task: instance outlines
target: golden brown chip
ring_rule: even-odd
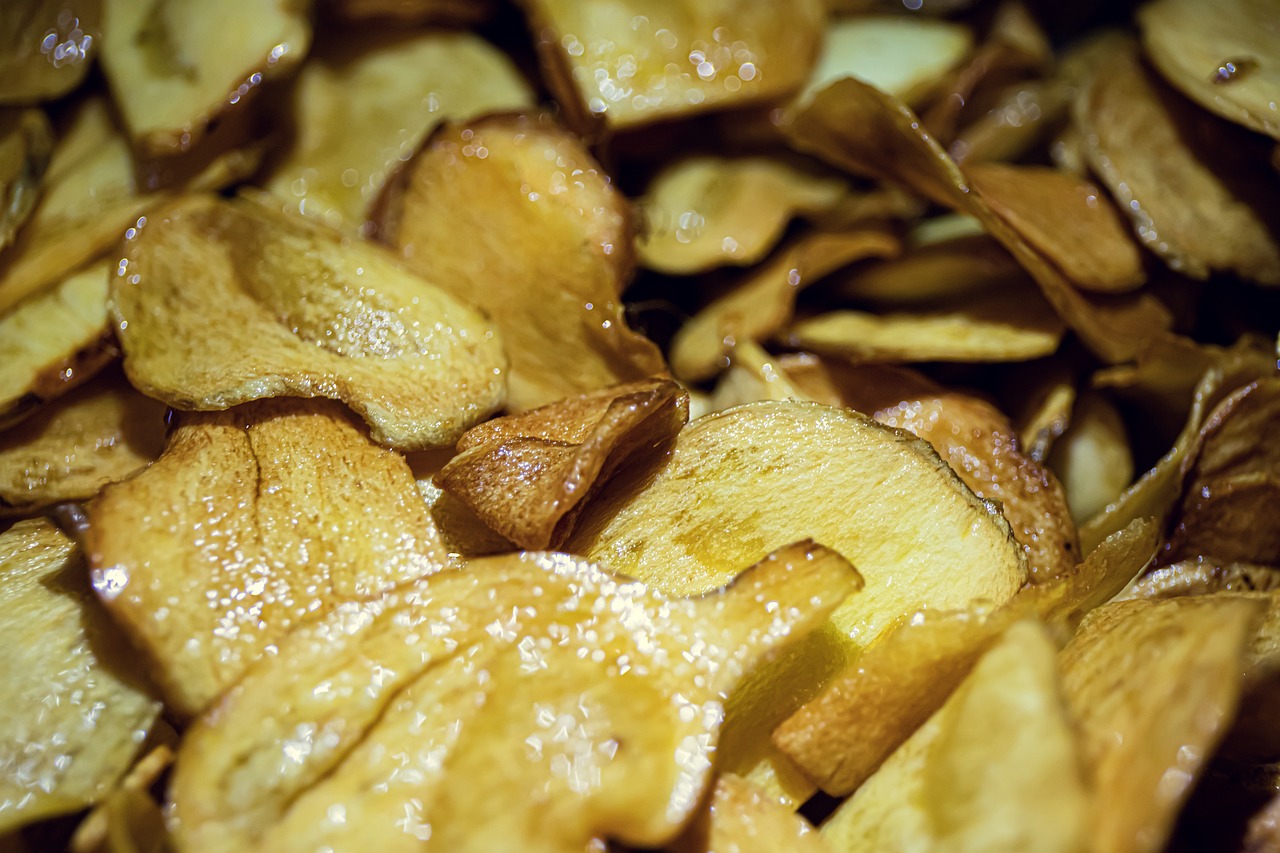
[[[1069,114],[1073,92],[1062,79],[1023,81],[1005,88],[996,103],[984,114],[962,129],[948,148],[954,159],[963,164],[997,161],[1013,161],[1021,159],[1042,144],[1053,130],[1061,125],[1063,118]],[[1069,173],[1081,175],[1081,169]],[[1064,165],[1054,162],[1061,171]]]
[[[443,466],[437,478],[440,487],[462,502],[495,531],[522,548],[535,550],[556,547],[566,539],[583,505],[617,469],[637,453],[671,440],[688,419],[688,397],[676,382],[654,378],[565,399],[534,410],[486,422],[464,433],[458,444],[458,454]]]
[[[155,3],[151,0],[103,0],[103,69],[136,150],[145,157],[184,153],[200,142],[210,127],[230,113],[241,111],[263,83],[291,73],[304,59],[312,39],[307,6],[294,0],[194,0]]]
[[[742,0],[617,0],[613,2],[568,0],[522,0],[544,67],[547,83],[575,125],[583,130],[600,120],[616,130],[710,110],[750,104],[787,95],[802,85],[816,58],[822,38],[825,13],[821,0],[797,0],[785,6]]]
[[[0,251],[9,245],[17,231],[28,219],[40,194],[42,180],[49,162],[54,142],[52,129],[44,112],[38,109],[24,109],[20,110],[0,109]]]
[[[312,850],[322,846],[412,850],[472,851],[518,849],[584,850],[592,838],[611,838],[630,846],[657,847],[676,836],[709,785],[724,696],[769,652],[811,633],[856,585],[856,573],[835,553],[804,542],[776,553],[723,590],[695,599],[671,599],[568,555],[532,552],[474,561],[460,571],[444,572],[369,602],[351,603],[296,630],[186,736],[171,791],[180,848],[207,850]]]
[[[148,656],[171,707],[183,714],[195,714],[234,683],[255,659],[274,650],[280,638],[305,617],[326,611],[342,601],[372,595],[397,583],[428,574],[450,563],[403,458],[376,445],[343,406],[329,401],[281,399],[247,404],[225,412],[181,414],[161,458],[137,478],[108,487],[92,505],[85,545],[99,596]]]
[[[718,777],[709,802],[676,842],[668,847],[675,853],[776,853],[781,850],[790,853],[830,853],[829,848],[806,820],[772,798],[755,785],[733,774],[723,774]]]
[[[299,135],[271,171],[266,188],[302,213],[319,218],[331,226],[360,231],[391,173],[415,153],[430,130],[446,119],[466,119],[488,112],[532,106],[534,94],[508,58],[476,34],[420,30],[393,34],[386,32],[347,34],[324,45],[301,69],[293,98]]]
[[[1092,296],[1081,293],[1054,263],[1024,236],[1006,222],[978,192],[973,191],[961,170],[923,128],[919,118],[899,101],[856,80],[848,79],[832,84],[817,95],[808,107],[796,113],[784,129],[791,145],[856,173],[897,182],[944,206],[974,215],[1034,278],[1057,313],[1097,355],[1109,362],[1124,361],[1142,350],[1147,341],[1169,325],[1170,316],[1152,296]]]
[[[6,652],[0,657],[0,686],[4,699],[0,716],[0,835],[44,817],[78,811],[99,799],[128,768],[161,709],[142,686],[129,649],[92,594],[83,560],[71,541],[45,520],[24,520],[0,534],[0,603],[7,617],[0,621],[0,640]]]
[[[0,515],[28,514],[54,503],[89,499],[108,483],[120,481],[157,458],[163,446],[165,406],[136,392],[118,373],[113,372],[47,406],[17,426],[0,433]]]
[[[451,451],[429,451],[406,454],[406,459],[414,475],[419,492],[446,548],[452,556],[467,558],[521,550],[485,524],[473,511],[457,498],[441,489],[435,481],[441,470],[455,454]]]
[[[366,419],[376,440],[401,449],[422,449],[447,445],[502,404],[505,360],[497,333],[481,314],[440,287],[404,270],[382,248],[358,241],[344,242],[337,232],[273,209],[266,201],[243,198],[231,201],[190,195],[154,214],[129,242],[112,285],[112,309],[129,379],[142,391],[181,409],[212,410],[279,395],[340,398]]]
[[[632,271],[630,215],[625,201],[578,138],[544,118],[497,116],[465,124],[444,124],[389,188],[379,217],[381,234],[403,255],[407,264],[458,297],[473,302],[486,311],[501,334],[511,363],[507,408],[514,412],[536,407],[568,396],[661,373],[666,369],[657,346],[626,326],[620,295]]]
[[[1064,693],[1081,737],[1081,748],[1097,797],[1092,822],[1093,851],[1160,851],[1181,805],[1234,716],[1239,700],[1245,646],[1262,603],[1235,595],[1165,600],[1136,600],[1107,605],[1092,612],[1060,656]]]
[[[1078,525],[1082,525],[1117,500],[1134,479],[1134,463],[1125,427],[1118,411],[1103,395],[1089,390],[1079,396],[1071,414],[1071,423],[1055,443],[1047,462],[1063,485],[1073,521]]]
[[[85,77],[98,50],[102,0],[64,0],[55,4],[42,0],[7,0],[0,8],[0,104],[25,103],[55,99],[75,89]]]
[[[1261,284],[1280,284],[1280,217],[1275,213],[1274,199],[1280,187],[1276,174],[1265,167],[1265,154],[1246,134],[1200,113],[1160,83],[1141,63],[1132,43],[1125,43],[1100,58],[1088,85],[1076,106],[1076,120],[1085,134],[1087,162],[1127,214],[1140,242],[1180,273],[1204,280],[1215,270],[1232,271]],[[1205,66],[1206,78],[1214,66]]]
[[[1166,552],[1161,560],[1172,561],[1204,555],[1220,560],[1280,565],[1280,472],[1258,472],[1197,485],[1198,480],[1192,482],[1175,517]]]
[[[958,297],[1022,283],[1027,275],[1001,246],[986,234],[964,235],[912,247],[901,256],[853,268],[849,273],[836,275],[829,288],[839,297],[893,307],[922,305],[941,299]]]

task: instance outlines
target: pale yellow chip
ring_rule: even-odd
[[[101,0],[73,0],[51,4],[43,0],[7,0],[0,8],[0,104],[23,103],[55,99],[70,92],[80,85],[97,55],[100,43]]]
[[[43,176],[49,163],[54,143],[52,129],[44,112],[38,109],[0,109],[0,251],[11,243],[15,234],[30,216],[40,195]]]
[[[328,397],[343,400],[367,421],[376,440],[403,450],[445,446],[499,407],[503,401],[506,359],[496,329],[483,315],[442,288],[403,269],[385,249],[363,242],[344,242],[338,233],[293,214],[282,214],[261,198],[229,200],[190,195],[152,216],[127,245],[111,287],[112,312],[130,381],[146,393],[181,409],[213,410],[274,396]]]
[[[258,657],[273,652],[280,638],[307,616],[325,612],[342,601],[368,596],[451,564],[402,457],[376,445],[350,413],[332,401],[283,399],[246,404],[226,412],[182,414],[161,458],[140,476],[107,488],[91,507],[85,545],[99,596],[147,656],[171,708],[184,716],[196,713],[232,685]]]
[[[1071,411],[1071,422],[1054,444],[1047,462],[1063,484],[1072,518],[1078,525],[1082,525],[1117,500],[1134,480],[1134,462],[1125,426],[1115,406],[1101,393],[1086,391],[1078,397]]]
[[[676,853],[777,853],[782,850],[791,853],[831,853],[829,848],[807,820],[773,798],[758,787],[735,774],[722,774],[717,779],[707,805],[669,849]]]

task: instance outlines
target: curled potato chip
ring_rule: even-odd
[[[679,377],[690,381],[708,378],[724,366],[725,356],[735,340],[761,341],[785,327],[794,312],[798,291],[840,267],[864,258],[889,256],[897,252],[899,243],[889,231],[877,227],[847,232],[810,232],[781,248],[760,267],[745,274],[741,281],[705,307],[679,329],[672,343],[670,355],[672,368]]]
[[[77,811],[101,798],[126,771],[161,709],[139,683],[128,649],[88,587],[84,563],[72,542],[46,520],[23,520],[0,535],[0,603],[8,617],[0,621],[0,639],[6,651],[0,659],[0,689],[5,697],[0,715],[0,834],[41,818]]]
[[[1215,270],[1228,270],[1263,284],[1280,285],[1280,220],[1271,204],[1280,185],[1259,158],[1249,156],[1253,139],[1203,115],[1162,86],[1142,64],[1131,43],[1123,43],[1101,57],[1076,105],[1076,121],[1084,132],[1086,160],[1129,217],[1140,242],[1179,272],[1204,280]],[[1222,157],[1224,146],[1233,156]]]
[[[91,499],[104,485],[123,479],[157,458],[163,445],[165,406],[134,391],[117,372],[77,389],[15,427],[0,434],[0,515],[26,514],[57,502]]]
[[[505,115],[441,126],[388,189],[379,218],[381,235],[403,255],[407,264],[460,298],[472,301],[488,313],[501,334],[510,360],[508,410],[520,411],[576,394],[665,372],[662,354],[651,341],[627,327],[619,297],[632,271],[629,213],[625,202],[579,139],[547,119]],[[494,250],[477,252],[477,235],[486,235]]]
[[[901,256],[863,265],[836,276],[829,288],[840,297],[887,306],[912,306],[989,290],[1023,281],[1027,275],[1001,246],[985,234],[966,234],[909,248]]]
[[[297,138],[272,169],[265,187],[303,213],[320,218],[332,226],[360,230],[391,173],[414,153],[430,130],[445,119],[463,119],[489,112],[532,106],[534,96],[529,86],[507,57],[483,39],[471,33],[423,30],[398,33],[383,32],[350,35],[321,47],[301,69],[294,96],[298,127]]]
[[[341,601],[375,594],[397,583],[427,574],[450,563],[417,491],[411,472],[398,454],[375,445],[347,411],[332,401],[284,399],[251,403],[225,412],[182,414],[161,458],[139,477],[108,487],[92,506],[85,546],[98,595],[148,656],[171,707],[183,715],[196,713],[238,680],[254,660],[273,650],[281,637],[306,616],[327,611]]]
[[[824,10],[822,0],[798,0],[784,7],[743,0],[686,0],[591,2],[572,0],[523,0],[549,86],[574,123],[583,129],[600,120],[617,130],[713,109],[741,106],[786,95],[801,86],[815,60],[822,37]]]
[[[558,546],[567,536],[583,504],[617,468],[639,452],[672,439],[688,419],[688,397],[677,383],[663,379],[653,379],[617,386],[563,400],[528,412],[491,420],[466,432],[458,443],[458,454],[442,467],[437,479],[442,488],[460,500],[490,527],[521,548],[537,550]]]
[[[40,0],[7,0],[0,9],[0,104],[27,103],[55,99],[75,89],[85,77],[98,50],[102,0],[67,0],[53,4]]]
[[[608,837],[632,846],[656,847],[675,837],[709,786],[724,697],[770,651],[808,635],[855,586],[856,574],[839,555],[803,542],[775,553],[725,589],[696,599],[671,599],[568,555],[532,552],[478,560],[366,602],[353,602],[297,629],[186,736],[171,791],[180,847],[205,850],[311,850],[321,846],[414,850],[584,850],[592,838]]]
[[[1056,312],[1098,356],[1109,362],[1125,361],[1141,351],[1147,342],[1170,324],[1167,310],[1151,296],[1092,296],[1081,293],[1056,265],[1008,222],[970,184],[957,165],[922,127],[920,119],[899,101],[851,78],[828,85],[807,107],[793,114],[783,131],[793,146],[855,173],[896,181],[940,204],[975,216],[1033,277]]]
[[[291,0],[185,0],[181,2],[142,0],[103,0],[103,68],[135,148],[145,156],[169,155],[189,151],[227,112],[244,110],[246,102],[264,82],[291,72],[304,59],[311,42],[311,28],[305,5]]]
[[[1117,500],[1134,479],[1134,462],[1124,424],[1116,408],[1102,395],[1087,390],[1077,399],[1071,414],[1071,423],[1055,443],[1047,462],[1062,483],[1071,515],[1077,525],[1082,525]]]
[[[9,245],[17,231],[29,217],[39,196],[42,179],[49,162],[53,146],[53,132],[44,113],[37,109],[8,110],[0,108],[0,251]]]
[[[748,266],[760,261],[778,241],[792,217],[834,208],[849,191],[848,183],[837,177],[825,176],[774,157],[753,156],[731,157],[692,156],[667,165],[653,178],[638,204],[645,222],[637,243],[637,256],[642,266],[668,274],[693,274],[725,265]]]
[[[772,798],[755,785],[734,774],[722,774],[717,779],[708,804],[676,842],[668,847],[675,853],[774,853],[785,850],[789,853],[830,853],[829,848],[806,820]]]
[[[475,310],[438,287],[402,269],[384,249],[362,242],[344,243],[338,233],[273,209],[264,201],[243,198],[232,201],[189,195],[152,216],[129,242],[112,285],[112,310],[129,378],[141,390],[178,408],[210,410],[277,395],[320,396],[341,399],[366,419],[376,440],[404,450],[446,445],[502,404],[505,358],[494,328]]]

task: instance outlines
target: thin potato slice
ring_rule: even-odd
[[[1025,272],[1001,246],[985,234],[967,234],[914,247],[899,257],[858,267],[845,274],[838,274],[829,287],[838,297],[888,306],[915,306],[943,299],[969,295],[1023,282],[1026,278]]]
[[[473,301],[489,315],[501,333],[510,361],[508,411],[524,411],[575,394],[662,373],[666,368],[657,346],[626,326],[620,296],[633,270],[628,206],[579,139],[544,117],[495,116],[466,124],[445,124],[388,189],[379,218],[381,233],[412,267],[460,298]]]
[[[101,0],[64,0],[55,4],[42,0],[6,0],[0,8],[0,104],[29,103],[55,99],[72,91],[82,82],[98,49]]]
[[[1126,42],[1102,56],[1076,106],[1076,120],[1085,134],[1087,162],[1129,217],[1140,242],[1178,272],[1203,280],[1216,270],[1232,271],[1261,284],[1280,285],[1280,220],[1273,203],[1280,186],[1275,173],[1267,169],[1262,156],[1250,156],[1255,140],[1202,114],[1167,89],[1142,64],[1132,44]],[[1224,149],[1233,152],[1229,159],[1221,156]]]
[[[675,853],[799,853],[830,853],[829,848],[806,820],[772,798],[755,785],[733,774],[723,774],[718,777],[708,805],[670,848]]]
[[[919,118],[899,101],[852,78],[836,82],[817,94],[809,106],[792,116],[784,130],[792,146],[859,174],[895,181],[940,204],[975,216],[1033,277],[1058,314],[1098,356],[1109,362],[1127,361],[1170,323],[1168,312],[1152,296],[1107,297],[1083,295],[1053,262],[999,215],[980,193],[973,191],[961,170],[922,126]]]
[[[44,113],[37,109],[9,110],[0,108],[0,251],[8,246],[18,230],[30,216],[40,192],[42,179],[50,159],[54,142],[52,129]]]
[[[369,423],[375,440],[404,450],[445,446],[502,404],[505,358],[492,325],[474,309],[440,288],[402,269],[386,251],[363,242],[344,243],[338,233],[272,209],[266,201],[189,196],[159,211],[129,242],[112,285],[112,310],[129,378],[142,391],[181,409],[213,410],[277,395],[341,398]]]
[[[1276,510],[1280,497],[1280,473],[1258,473],[1233,478],[1200,487],[1197,492],[1188,492],[1174,523],[1164,560],[1173,561],[1204,555],[1220,560],[1280,565],[1280,524]]]
[[[264,82],[289,74],[305,57],[312,37],[306,5],[293,0],[103,0],[103,69],[136,150],[144,157],[172,155],[188,151],[229,111],[243,111],[248,100]]]
[[[958,163],[967,164],[997,161],[1017,161],[1033,151],[1069,114],[1074,92],[1063,80],[1054,78],[1040,81],[1025,81],[1008,87],[988,112],[963,128],[948,147],[949,152]],[[1061,171],[1063,165],[1055,163]],[[1079,170],[1069,173],[1079,175]]]
[[[1060,656],[1064,693],[1081,735],[1081,746],[1098,802],[1092,820],[1092,849],[1101,853],[1162,850],[1180,806],[1235,715],[1240,696],[1245,646],[1262,609],[1260,601],[1234,596],[1157,601],[1139,600],[1106,605],[1092,612]]]
[[[173,763],[174,754],[170,746],[161,744],[143,756],[79,825],[68,846],[70,853],[142,853],[146,851],[164,852],[167,835],[159,806],[147,792]]]
[[[671,599],[568,555],[532,552],[474,561],[461,571],[444,572],[369,602],[351,603],[296,630],[186,736],[171,791],[180,848],[212,851],[374,847],[380,850],[584,850],[592,838],[610,837],[630,846],[656,847],[672,839],[695,810],[710,779],[724,696],[769,652],[806,636],[856,587],[857,575],[837,554],[803,542],[776,553],[723,590],[697,599]]]
[[[837,177],[825,176],[774,157],[753,156],[731,157],[692,156],[669,164],[654,177],[638,204],[646,222],[636,246],[639,261],[644,267],[668,274],[689,275],[725,265],[748,266],[759,262],[775,245],[793,216],[832,210],[850,190],[846,181]]]
[[[1017,419],[1020,445],[1028,457],[1042,464],[1047,464],[1053,448],[1061,437],[1070,428],[1078,394],[1074,379],[1064,367],[1047,371],[1036,370],[1037,384],[1026,396],[1019,407],[1020,415]]]
[[[374,203],[393,171],[415,153],[430,130],[446,119],[464,119],[490,112],[532,106],[534,98],[529,86],[507,57],[480,37],[470,33],[423,30],[348,35],[322,47],[300,71],[294,97],[298,136],[271,172],[265,188],[306,214],[354,232],[363,228]]]
[[[1071,424],[1054,444],[1047,462],[1063,485],[1073,521],[1081,526],[1116,501],[1132,482],[1134,475],[1134,462],[1125,427],[1118,411],[1104,396],[1096,392],[1087,391],[1078,398],[1071,414]]]
[[[1044,630],[1031,621],[1015,625],[985,654],[948,703],[921,728],[820,829],[833,851],[1045,851],[1049,853],[1081,853],[1089,849],[1088,826],[1090,796],[1076,750],[1076,741],[1059,687],[1054,645]]]
[[[531,30],[535,34],[548,84],[574,123],[584,130],[600,120],[616,130],[711,110],[746,105],[787,95],[802,85],[814,63],[822,38],[824,11],[822,0],[797,0],[785,6],[742,0],[616,0],[612,2],[568,0],[524,0]]]
[[[7,617],[0,621],[0,640],[6,652],[0,659],[0,688],[4,696],[0,718],[0,834],[45,817],[77,811],[99,799],[128,768],[162,709],[138,682],[129,651],[88,586],[84,563],[72,542],[46,520],[24,520],[0,535],[0,603]]]
[[[55,503],[91,499],[103,486],[123,479],[157,458],[163,446],[165,406],[134,391],[116,372],[77,389],[15,427],[0,434],[0,515],[27,514]]]
[[[282,400],[256,402],[221,413],[181,415],[161,458],[139,477],[108,487],[91,507],[86,546],[98,595],[153,662],[155,675],[173,709],[183,714],[195,714],[237,681],[247,668],[304,617],[330,610],[339,602],[376,593],[450,564],[403,458],[374,444],[345,408],[328,400]]]
[[[1186,595],[1207,595],[1220,592],[1236,593],[1255,592],[1270,592],[1280,590],[1280,568],[1237,563],[1224,563],[1199,557],[1154,568],[1131,585],[1120,598],[1165,598]]]
[[[441,470],[453,457],[453,451],[427,451],[405,455],[415,478],[418,490],[447,550],[454,557],[476,557],[521,550],[488,526],[462,501],[440,488],[436,481]]]
[[[885,229],[865,229],[848,232],[810,232],[778,250],[771,258],[705,307],[678,331],[672,343],[670,356],[673,372],[686,381],[705,380],[723,368],[728,351],[735,340],[760,341],[783,329],[793,316],[798,291],[841,267],[865,258],[890,256],[898,252],[898,239]]]
[[[688,397],[677,383],[661,378],[617,386],[570,398],[525,413],[492,420],[468,430],[458,442],[458,454],[443,466],[437,479],[441,487],[469,508],[490,527],[521,548],[534,550],[558,546],[566,538],[584,504],[619,466],[630,461],[633,455],[672,439],[688,419]]]
[[[1157,0],[1145,4],[1137,13],[1146,54],[1169,82],[1204,108],[1255,131],[1280,139],[1280,112],[1276,94],[1280,87],[1280,32],[1276,27],[1276,8],[1267,0],[1226,0],[1207,7],[1193,0]]]

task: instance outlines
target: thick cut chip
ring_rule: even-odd
[[[825,12],[822,0],[796,0],[784,6],[750,0],[523,0],[551,90],[580,130],[602,120],[611,128],[620,129],[710,110],[741,106],[787,95],[802,85],[816,58],[822,37]]]
[[[430,130],[445,119],[464,119],[495,111],[524,108],[534,103],[531,88],[506,56],[480,37],[470,33],[424,30],[399,33],[345,34],[321,46],[300,71],[294,98],[298,136],[273,169],[265,187],[289,204],[334,226],[360,231],[391,173],[415,153]]]
[[[111,376],[98,378],[94,383],[79,388],[0,435],[0,516],[29,513],[58,502],[90,499],[106,484],[122,480],[158,457],[164,442],[165,406],[136,392],[114,370]]]
[[[307,4],[292,0],[103,0],[103,68],[136,150],[145,157],[187,152],[229,111],[244,110],[250,97],[263,83],[291,72],[304,59],[312,39]]]
[[[6,0],[0,7],[0,104],[27,103],[55,99],[75,89],[84,78],[98,49],[101,0],[64,0],[54,3],[43,0]]]
[[[331,401],[282,399],[248,404],[226,412],[182,414],[161,458],[139,477],[108,487],[92,506],[85,546],[98,595],[154,663],[156,676],[172,708],[184,714],[196,713],[234,683],[256,658],[273,650],[280,637],[306,616],[324,612],[344,600],[367,596],[451,564],[402,456],[373,444],[349,412]]]
[[[727,354],[735,340],[760,341],[783,329],[792,317],[799,291],[841,267],[868,257],[884,257],[896,254],[899,244],[896,236],[884,229],[865,229],[848,232],[810,232],[781,248],[761,266],[745,274],[741,281],[706,306],[677,332],[671,347],[672,369],[680,378],[691,381],[709,378],[724,367]]]
[[[685,831],[677,842],[668,846],[675,853],[805,853],[831,853],[828,847],[807,821],[751,783],[733,774],[725,774],[718,777],[707,806]]]
[[[1206,6],[1194,0],[1157,0],[1145,4],[1137,13],[1146,54],[1169,82],[1206,109],[1255,131],[1280,139],[1280,107],[1277,103],[1277,93],[1280,89],[1280,30],[1277,26],[1277,11],[1271,0],[1225,0]]]
[[[1140,242],[1177,271],[1204,280],[1217,270],[1230,271],[1262,284],[1280,285],[1280,217],[1274,205],[1280,180],[1265,164],[1265,153],[1248,134],[1204,115],[1170,91],[1142,64],[1131,43],[1124,43],[1101,57],[1076,107],[1076,121],[1084,132],[1086,160],[1129,217]],[[1216,17],[1216,4],[1205,8]]]
[[[50,159],[53,146],[53,131],[44,113],[37,109],[12,110],[0,109],[0,251],[9,245],[17,231],[28,219],[39,196],[42,180]]]
[[[1054,644],[1044,630],[1031,621],[1014,625],[983,657],[946,705],[910,738],[821,828],[822,835],[834,851],[1042,851],[1046,853],[1081,853],[1089,849],[1088,826],[1090,798],[1072,727],[1059,687]]]
[[[1071,423],[1054,444],[1047,463],[1062,482],[1072,518],[1077,525],[1082,525],[1117,500],[1134,479],[1134,462],[1125,427],[1118,411],[1104,396],[1087,390],[1077,400],[1071,413]]]
[[[186,735],[171,792],[180,848],[216,851],[345,849],[483,851],[583,851],[592,839],[608,837],[633,847],[657,847],[672,839],[692,815],[710,781],[725,696],[766,653],[808,635],[856,585],[857,575],[839,555],[803,542],[774,554],[723,590],[693,600],[672,599],[565,554],[531,552],[474,561],[461,570],[444,572],[368,602],[351,603],[297,629]]]
[[[491,528],[520,547],[533,550],[559,546],[567,536],[584,504],[616,470],[634,455],[669,441],[688,420],[688,396],[676,382],[664,379],[650,379],[571,397],[538,409],[490,421],[469,430],[458,443],[458,454],[443,466],[437,479],[441,487],[469,508]]]
[[[819,92],[807,107],[793,114],[783,130],[793,146],[855,173],[897,182],[944,206],[975,216],[1033,277],[1057,313],[1097,355],[1110,362],[1126,361],[1142,350],[1146,343],[1169,325],[1170,315],[1158,301],[1148,295],[1120,297],[1082,294],[1053,261],[1007,221],[972,187],[957,165],[924,128],[919,118],[899,101],[853,78],[836,82]]]
[[[361,242],[344,242],[337,232],[273,209],[266,201],[189,196],[154,214],[129,242],[111,288],[112,310],[130,381],[146,393],[181,409],[213,410],[280,395],[339,398],[366,419],[376,440],[401,449],[423,449],[447,445],[502,404],[505,358],[495,330],[481,314],[441,288],[402,269],[382,248]]]
[[[511,364],[507,409],[518,412],[576,394],[661,373],[666,369],[657,346],[626,326],[620,295],[632,272],[632,236],[627,203],[578,138],[544,118],[497,116],[465,124],[444,124],[389,188],[380,217],[381,234],[404,256],[406,263],[452,293],[483,308],[501,332]]]
[[[1240,695],[1245,646],[1263,606],[1260,602],[1236,595],[1165,600],[1136,600],[1107,605],[1092,612],[1060,656],[1064,693],[1081,737],[1081,749],[1097,796],[1091,824],[1092,849],[1099,853],[1156,851],[1162,849],[1181,805],[1235,715]]]
[[[660,170],[637,203],[645,218],[636,249],[641,265],[668,274],[693,274],[726,265],[749,266],[759,261],[773,248],[793,216],[832,211],[850,191],[846,181],[772,157],[754,156],[732,157],[691,156],[675,162]]]
[[[161,709],[139,684],[131,653],[89,588],[84,563],[72,542],[45,520],[24,520],[0,535],[0,602],[6,617],[0,621],[0,639],[6,652],[0,658],[0,688],[4,696],[0,718],[0,835],[42,817],[78,811],[107,793],[115,781],[126,772]]]
[[[861,266],[837,277],[829,288],[841,297],[888,306],[913,306],[990,290],[1003,286],[1021,284],[1027,275],[1001,246],[985,234],[964,234],[959,236],[912,247],[900,257]]]

